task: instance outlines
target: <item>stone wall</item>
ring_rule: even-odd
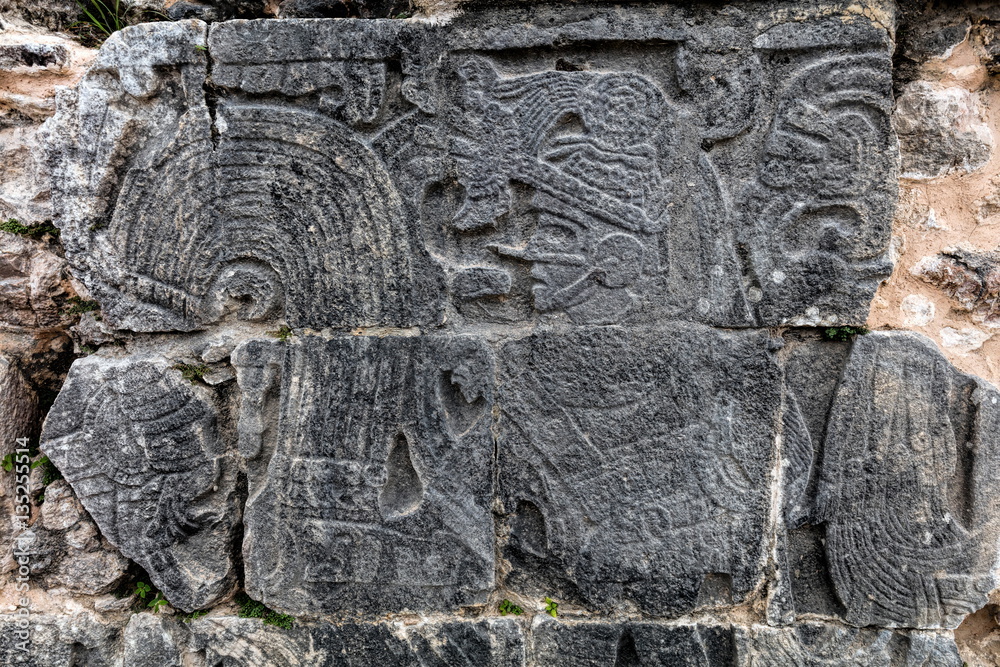
[[[581,4],[286,1],[138,3],[124,19],[167,18],[114,33],[97,52],[49,30],[68,28],[72,6],[0,2],[0,218],[5,219],[0,368],[4,471],[0,643],[6,664],[47,665],[1000,665],[996,619],[1000,468],[1000,327],[995,65],[1000,12],[974,3],[796,2]]]

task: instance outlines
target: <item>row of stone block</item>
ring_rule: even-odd
[[[101,621],[83,611],[70,618],[41,615],[31,621],[26,651],[18,650],[15,624],[6,618],[0,620],[0,654],[11,667],[60,667],[67,664],[84,664],[88,667],[180,667],[191,667],[332,666],[377,665],[381,667],[578,667],[614,665],[624,667],[903,667],[959,667],[963,664],[950,634],[926,631],[895,632],[888,630],[854,629],[814,622],[778,629],[760,625],[741,626],[715,622],[678,623],[557,621],[540,616],[530,623],[498,618],[440,621],[421,620],[298,624],[291,629],[270,628],[257,620],[215,615],[183,624],[171,618],[147,613],[132,615],[126,623]]]
[[[897,148],[892,128],[891,38],[877,17],[892,14],[890,1],[807,6],[788,0],[772,0],[716,9],[698,3],[503,7],[475,6],[446,23],[389,20],[180,22],[131,27],[109,38],[84,82],[59,96],[57,115],[44,128],[55,204],[67,256],[114,326],[137,331],[188,331],[234,318],[285,321],[293,327],[397,326],[544,321],[603,324],[681,319],[734,327],[863,323],[876,286],[891,271],[888,248],[895,195]]]
[[[469,336],[307,336],[246,339],[231,352],[236,380],[215,389],[186,382],[170,360],[152,353],[78,359],[45,424],[41,449],[56,463],[109,540],[145,568],[174,605],[187,610],[206,607],[230,594],[236,584],[236,551],[242,548],[247,592],[277,609],[295,614],[443,610],[483,603],[496,586],[497,548],[505,564],[505,586],[528,595],[547,594],[601,613],[639,609],[653,617],[675,617],[696,609],[766,601],[770,620],[784,624],[803,614],[818,614],[861,626],[949,628],[983,604],[994,583],[992,565],[997,557],[999,394],[991,385],[955,370],[928,341],[914,334],[873,333],[845,343],[677,324],[652,330],[591,327],[534,331],[500,343]]]

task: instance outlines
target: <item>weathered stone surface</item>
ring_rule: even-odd
[[[483,600],[494,579],[493,521],[490,512],[493,477],[493,444],[490,434],[493,377],[491,353],[483,343],[468,337],[394,337],[298,338],[292,343],[251,339],[232,354],[242,395],[239,422],[239,451],[247,460],[250,487],[244,547],[247,592],[270,606],[295,613],[364,610],[450,608]]]
[[[399,622],[322,624],[297,626],[289,631],[263,625],[257,620],[231,618],[203,619],[191,623],[191,647],[206,657],[197,667],[222,664],[235,667],[256,667],[260,665],[307,666],[376,665],[388,667],[401,667],[413,665],[440,667],[519,667],[525,664],[525,645],[519,625],[510,620],[490,619],[467,621],[424,622],[409,626]]]
[[[961,667],[962,661],[950,636],[928,632],[899,633],[888,630],[852,629],[832,624],[808,623],[782,628],[705,623],[669,625],[639,622],[620,623],[598,622],[559,622],[543,619],[532,626],[529,665],[560,667],[594,666],[695,667],[885,667],[900,665],[911,667]]]
[[[76,593],[95,595],[111,592],[124,580],[129,563],[99,532],[94,522],[86,513],[68,484],[62,480],[56,480],[44,488],[44,499],[39,514],[39,520],[26,532],[19,533],[16,538],[17,551],[27,554],[30,565],[30,579],[48,589],[60,587]]]
[[[993,140],[985,119],[985,110],[976,94],[958,87],[942,87],[919,81],[909,85],[897,102],[897,108],[893,116],[893,124],[899,136],[903,177],[917,179],[927,179],[940,177],[954,171],[972,172],[983,167],[990,159],[993,149]]]
[[[150,356],[110,359],[93,356],[76,361],[44,425],[41,447],[63,473],[103,533],[126,556],[141,564],[174,606],[187,610],[208,606],[231,593],[236,581],[232,541],[239,516],[235,501],[235,468],[220,439],[215,408],[207,391],[190,385],[160,357]]]
[[[110,38],[87,81],[63,98],[48,131],[56,203],[70,260],[116,326],[144,331],[195,329],[227,318],[286,321],[292,326],[407,326],[440,322],[450,307],[471,322],[514,322],[556,318],[586,324],[683,318],[730,326],[863,322],[876,284],[891,268],[885,256],[893,205],[896,149],[888,119],[891,100],[889,41],[884,29],[857,13],[804,12],[788,23],[777,21],[797,3],[773,3],[712,14],[697,6],[655,4],[627,8],[481,7],[443,26],[421,21],[271,21],[137,26]]]
[[[777,628],[755,625],[748,629],[735,627],[736,642],[739,658],[735,664],[739,667],[892,667],[899,664],[908,667],[963,667],[963,662],[950,634],[914,631],[907,633],[897,633],[887,630],[845,628],[841,626],[818,623],[808,623],[785,628]]]
[[[64,311],[67,297],[75,295],[65,260],[57,255],[47,244],[0,231],[2,242],[0,250],[0,328],[52,328],[69,323],[70,319]]]
[[[10,614],[0,615],[0,658],[4,665],[23,667],[65,667],[69,665],[78,665],[82,667],[108,667],[121,665],[119,647],[120,629],[104,623],[92,613],[79,611],[74,613],[52,614],[31,613],[26,623],[21,623],[18,618]]]
[[[912,273],[924,281],[941,289],[964,309],[970,312],[974,320],[993,328],[1000,328],[1000,252],[976,252],[953,247],[940,254],[924,258],[912,268]]]
[[[821,389],[804,403],[805,390],[795,390],[800,404],[790,403],[792,414],[786,415],[785,455],[792,464],[786,472],[786,518],[789,528],[789,573],[798,612],[838,615],[856,626],[951,628],[985,603],[987,595],[997,584],[992,567],[997,558],[998,502],[995,494],[1000,458],[1000,394],[994,386],[953,369],[930,342],[915,334],[871,334],[856,338],[844,369],[832,375],[829,366],[804,370],[792,384],[804,388],[813,378]],[[815,348],[801,357],[805,364],[824,355]],[[827,377],[841,378],[832,398]],[[829,412],[825,425],[808,416]]]
[[[595,623],[559,622],[541,617],[533,626],[531,636],[532,654],[527,664],[557,667],[601,667],[609,665],[640,665],[652,667],[727,667],[735,664],[736,653],[732,628],[726,625],[690,624],[667,626],[648,623]]]
[[[625,332],[617,329],[581,328],[571,333],[539,333],[504,345],[500,354],[498,404],[501,411],[498,435],[501,492],[513,531],[504,553],[514,566],[507,583],[544,591],[560,590],[560,595],[605,611],[628,600],[648,614],[677,614],[701,605],[723,604],[742,600],[760,582],[769,500],[767,487],[772,461],[780,397],[779,371],[764,334],[726,333],[694,325],[678,325],[654,332]]]
[[[140,613],[130,617],[123,633],[123,644],[121,653],[124,665],[131,667],[180,667],[185,664],[182,657],[187,632],[175,621],[159,614]],[[260,662],[262,666],[268,663]]]

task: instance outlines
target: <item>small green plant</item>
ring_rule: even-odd
[[[77,296],[67,298],[67,307],[64,308],[64,313],[68,315],[77,315],[100,310],[100,304],[96,301],[83,299]]]
[[[147,605],[147,607],[153,609],[154,612],[159,613],[163,607],[167,605],[168,601],[164,598],[161,592],[157,591],[155,596]]]
[[[240,593],[234,600],[239,607],[238,616],[242,618],[258,618],[262,620],[264,624],[279,627],[285,629],[291,629],[295,619],[289,615],[276,612],[268,608],[264,604],[254,600],[244,593]]]
[[[63,479],[63,475],[50,460],[47,456],[43,456],[30,464],[31,470],[42,466],[42,482],[45,487],[53,482],[58,480]]]
[[[126,14],[129,8],[129,4],[120,0],[76,0],[84,18],[77,24],[85,24],[100,33],[106,38],[116,31],[123,29],[127,24]]]
[[[12,452],[5,455],[0,463],[4,471],[9,472],[13,470],[15,463],[16,454]]]
[[[23,225],[17,220],[12,218],[0,224],[0,231],[6,232],[34,239],[38,239],[48,234],[58,238],[60,230],[49,222],[38,223],[31,225]]]
[[[150,585],[145,583],[146,582],[138,581],[135,587],[134,594],[138,595],[141,599],[145,599],[148,593],[150,593],[152,589]]]
[[[545,612],[554,618],[558,617],[558,603],[554,601],[548,597],[544,598],[546,604],[545,608]]]
[[[509,614],[518,615],[523,614],[523,609],[510,601],[509,599],[503,599],[499,605],[499,612],[503,617]]]
[[[403,12],[398,14],[393,17],[395,19],[407,19],[412,17],[412,14],[405,12]]]
[[[200,45],[195,45],[194,49],[201,51],[208,51],[208,47],[205,45],[198,44]]]
[[[206,610],[198,610],[190,613],[186,613],[178,615],[178,617],[182,622],[186,623],[190,623],[195,620],[204,616],[209,612]]]
[[[173,368],[180,371],[184,379],[194,384],[203,380],[205,375],[210,372],[210,368],[203,364],[176,364]]]
[[[841,326],[841,327],[826,328],[823,332],[823,336],[824,340],[843,341],[850,340],[853,336],[870,334],[870,329],[863,327]]]
[[[292,330],[286,325],[282,325],[279,329],[272,331],[265,332],[270,336],[276,338],[282,342],[286,342],[294,335]]]
[[[85,356],[88,356],[95,353],[96,351],[95,349],[89,346],[85,345],[80,345],[80,353]]]

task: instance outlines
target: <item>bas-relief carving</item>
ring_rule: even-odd
[[[1000,408],[1000,393],[991,385],[954,369],[927,339],[911,334],[872,334],[857,338],[841,368],[823,368],[824,363],[791,377],[784,443],[786,460],[785,519],[789,531],[789,578],[796,612],[833,614],[856,626],[879,625],[888,627],[953,628],[984,603],[997,582],[993,570],[997,552],[997,504],[993,490],[997,482]],[[839,378],[834,391],[823,375]],[[807,361],[821,352],[815,349],[802,355]],[[820,396],[801,399],[818,386]],[[817,423],[816,411],[828,416]]]
[[[767,349],[767,337],[757,334],[723,334],[705,327],[675,327],[652,335],[582,327],[573,334],[538,334],[505,345],[500,353],[498,438],[501,492],[513,529],[505,554],[514,567],[510,579],[531,590],[558,584],[567,598],[596,609],[613,609],[629,600],[648,613],[664,616],[703,606],[741,601],[760,582],[768,504],[767,480],[773,459],[774,425],[780,405],[779,369]]]
[[[93,358],[76,361],[46,421],[41,446],[69,482],[108,540],[149,572],[153,582],[177,607],[188,610],[212,605],[231,593],[237,583],[232,542],[239,518],[234,490],[236,470],[220,435],[216,408],[206,391],[195,390],[160,358],[147,356],[116,361]]]
[[[493,478],[493,444],[489,434],[492,400],[492,358],[484,344],[465,338],[352,337],[330,340],[307,337],[293,344],[254,340],[246,342],[233,354],[243,398],[239,424],[241,453],[248,459],[250,498],[247,505],[244,549],[248,590],[270,604],[297,612],[446,608],[481,601],[494,582],[493,523],[490,512]]]
[[[791,585],[792,612],[837,615],[850,623],[929,627],[952,624],[986,588],[992,529],[960,502],[986,487],[995,466],[983,386],[968,392],[909,340],[905,373],[860,350],[825,366],[827,408],[796,385],[778,400],[786,363],[761,333],[731,333],[667,321],[686,320],[728,327],[863,322],[876,282],[884,275],[895,180],[888,36],[863,17],[810,18],[782,23],[750,4],[689,22],[702,9],[663,5],[563,14],[552,8],[522,8],[524,21],[473,14],[444,26],[398,21],[183,23],[135,28],[111,39],[94,71],[75,92],[64,94],[48,132],[57,206],[68,256],[115,326],[140,331],[187,331],[239,320],[313,327],[442,327],[440,336],[247,341],[237,351],[237,443],[248,477],[246,536],[247,589],[275,607],[297,613],[444,608],[481,601],[494,584],[493,447],[498,446],[500,495],[513,532],[503,555],[520,565],[510,580],[534,588],[547,578],[567,597],[588,606],[636,604],[654,616],[743,600],[762,579],[776,424],[782,423],[788,559],[813,544],[825,582],[809,595]],[[861,379],[895,374],[922,389],[913,409],[942,429],[943,438],[924,444],[914,419],[867,396]],[[121,502],[121,479],[92,490],[93,479],[68,476],[104,531],[118,530],[102,508]],[[64,410],[50,418],[53,459],[73,470],[80,424]],[[182,423],[171,431],[199,465],[171,490],[200,497],[204,462],[218,460]],[[491,345],[459,335],[467,324],[556,324]],[[876,555],[904,543],[909,550],[880,569],[851,555],[859,533]],[[866,484],[922,490],[918,503],[885,504]],[[153,560],[144,537],[136,537],[135,558],[166,580],[174,565]],[[64,399],[85,403],[111,389],[77,381]],[[899,440],[925,458],[880,464]],[[232,585],[226,563],[207,574],[227,583],[191,601],[192,608]],[[125,429],[129,422],[100,414],[94,429]],[[847,460],[871,473],[859,481],[842,471]],[[197,397],[201,391],[180,384],[170,392]],[[960,425],[950,441],[941,420]],[[501,383],[494,397],[493,355]],[[84,364],[80,376],[107,372]]]
[[[81,178],[69,166],[115,165],[106,183],[59,186],[72,257],[116,324],[139,330],[193,329],[226,319],[285,320],[293,326],[407,326],[440,323],[450,307],[462,315],[455,322],[519,322],[564,317],[579,325],[686,319],[727,326],[760,326],[792,321],[863,321],[874,285],[885,274],[895,149],[887,118],[891,103],[888,37],[863,19],[770,25],[752,8],[726,10],[703,28],[687,25],[686,10],[646,8],[627,16],[616,10],[567,26],[539,24],[494,33],[470,19],[442,29],[417,22],[237,23],[212,27],[206,39],[212,66],[196,58],[177,59],[175,77],[158,59],[146,74],[159,96],[129,101],[134,89],[89,79],[75,98],[78,106],[102,105],[117,97],[130,132],[86,137],[106,149],[67,157],[56,132],[52,159],[71,184]],[[60,122],[79,137],[88,133],[87,110],[65,108]],[[174,95],[168,123],[151,120],[145,107]],[[208,95],[195,98],[185,81],[201,73]],[[74,205],[72,191],[91,190],[88,208]],[[206,38],[191,24],[191,49]]]

